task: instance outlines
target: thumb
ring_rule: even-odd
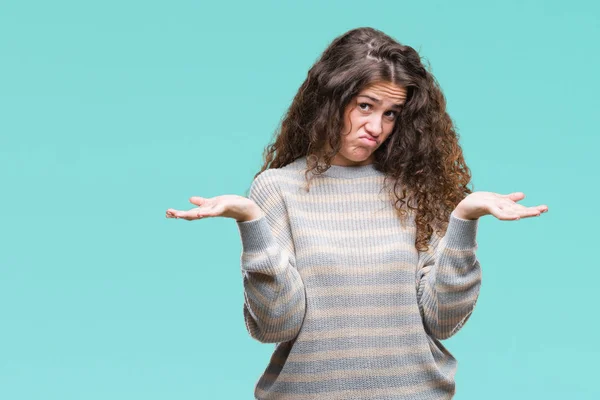
[[[522,192],[514,192],[504,196],[514,201],[516,201],[521,200],[525,198],[525,194]]]
[[[201,197],[197,196],[192,196],[194,197],[190,197],[189,201],[193,204],[200,206],[201,206],[206,202],[206,198]]]

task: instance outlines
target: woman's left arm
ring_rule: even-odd
[[[548,206],[525,207],[515,202],[526,197],[521,191],[505,195],[489,192],[473,192],[463,199],[453,211],[445,235],[441,237],[434,233],[430,242],[430,251],[419,253],[419,262],[417,270],[417,297],[421,314],[428,333],[439,340],[447,339],[456,333],[470,317],[478,298],[481,284],[481,267],[476,255],[477,244],[476,237],[479,217],[490,214],[501,220],[513,220],[540,215],[548,210]]]

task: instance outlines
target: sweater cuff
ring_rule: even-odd
[[[445,236],[446,238],[446,246],[450,248],[459,249],[471,249],[477,247],[476,237],[479,219],[469,220],[456,217],[452,211]]]
[[[242,251],[248,253],[253,253],[265,251],[269,248],[274,246],[276,243],[265,213],[261,217],[250,221],[237,222],[237,224],[242,242]]]

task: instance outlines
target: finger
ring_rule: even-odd
[[[198,219],[198,217],[197,212],[196,212],[192,210],[188,211],[183,211],[176,213],[176,218],[182,219],[190,221],[197,219]]]
[[[178,211],[174,209],[168,209],[166,212],[167,219],[168,218],[175,218]]]
[[[538,207],[527,207],[523,209],[518,211],[520,215],[522,218],[535,217],[539,216],[545,211],[543,211]]]
[[[545,205],[541,205],[537,206],[529,207],[525,207],[519,211],[524,212],[529,216],[538,216],[542,214],[543,213],[548,211],[548,207]],[[522,205],[518,205],[518,206],[523,207]]]
[[[222,207],[215,207],[214,205],[209,207],[199,208],[193,210],[196,214],[197,218],[214,217],[219,216],[222,212]]]
[[[519,215],[519,217],[524,218],[530,217],[537,216],[541,215],[541,211],[536,207],[526,207],[522,205],[514,203],[510,207],[511,210],[515,213]]]
[[[197,196],[193,196],[188,200],[192,203],[196,205],[201,206],[205,203],[207,199],[202,197]]]
[[[206,209],[195,208],[187,211],[180,211],[175,214],[177,218],[182,218],[188,220],[195,220],[214,216],[214,210]]]
[[[525,194],[522,192],[515,192],[502,196],[509,199],[513,201],[519,201],[525,198]]]
[[[539,216],[543,213],[540,210],[534,207],[533,208],[529,208],[521,212],[521,217],[527,218],[528,217],[532,217]]]
[[[531,211],[531,213],[535,215],[536,216],[538,216],[548,211],[548,207],[545,205],[540,205],[542,206],[530,207]]]

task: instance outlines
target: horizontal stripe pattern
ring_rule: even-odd
[[[277,343],[267,367],[256,383],[254,394],[256,399],[402,399],[451,399],[455,390],[456,359],[440,342],[460,330],[472,313],[480,291],[481,269],[475,253],[477,221],[463,220],[451,215],[446,234],[442,237],[433,235],[427,252],[419,252],[414,248],[416,228],[412,214],[401,220],[384,185],[384,175],[371,165],[356,167],[334,166],[330,173],[312,180],[309,191],[305,190],[304,172],[305,157],[282,168],[265,170],[252,181],[249,196],[265,213],[259,219],[237,223],[242,241],[241,267],[244,290],[243,317],[251,337],[263,343]]]

